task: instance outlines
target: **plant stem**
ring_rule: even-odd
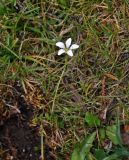
[[[55,102],[59,88],[61,81],[65,72],[66,67],[68,63],[67,64],[68,60],[67,62],[67,56],[65,60],[65,65],[64,66],[59,80],[56,86],[55,94],[54,97],[52,105],[52,111],[51,111],[53,114],[55,106]]]

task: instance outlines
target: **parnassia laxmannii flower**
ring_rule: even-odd
[[[68,55],[72,57],[73,55],[72,49],[73,50],[79,48],[79,45],[75,44],[72,44],[71,46],[72,39],[70,38],[68,38],[65,43],[65,44],[62,42],[57,42],[56,45],[57,46],[61,49],[58,51],[58,55],[62,55],[63,53],[67,53]]]

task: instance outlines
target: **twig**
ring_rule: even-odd
[[[41,160],[44,160],[44,145],[43,132],[43,127],[41,123]]]

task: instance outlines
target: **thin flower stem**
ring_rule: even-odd
[[[55,102],[59,88],[61,81],[65,72],[66,67],[68,63],[67,62],[67,57],[65,60],[65,64],[62,71],[60,78],[56,86],[55,94],[54,97],[52,105],[52,111],[51,111],[53,114],[55,106]]]

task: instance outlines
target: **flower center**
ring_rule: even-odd
[[[65,50],[66,53],[69,49],[70,48],[68,48],[63,49]]]

